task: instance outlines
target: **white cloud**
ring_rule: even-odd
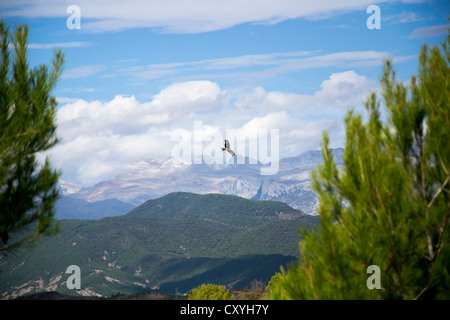
[[[331,105],[343,107],[347,107],[359,105],[366,97],[369,91],[374,89],[375,83],[369,80],[364,76],[360,76],[353,71],[347,71],[345,72],[331,74],[328,80],[325,80],[321,85],[321,90],[314,95],[316,96],[318,105]]]
[[[297,70],[308,69],[318,67],[326,67],[333,66],[346,67],[357,66],[361,67],[372,66],[381,64],[382,60],[383,59],[389,56],[389,52],[377,51],[349,51],[347,52],[338,52],[329,54],[321,55],[310,57],[293,62],[289,67],[293,67]]]
[[[251,132],[256,132],[260,129],[272,129],[288,128],[292,126],[295,120],[290,117],[285,111],[279,111],[281,112],[269,113],[262,117],[255,117],[247,122],[242,126],[243,133],[248,133],[249,136]]]
[[[62,92],[69,93],[88,93],[97,92],[98,90],[97,88],[89,87],[77,87],[73,88],[68,88],[62,89]]]
[[[187,73],[190,79],[197,79],[212,78],[231,82],[240,83],[244,82],[248,83],[257,80],[273,77],[280,74],[286,74],[316,68],[324,68],[329,67],[346,68],[369,67],[382,65],[383,59],[393,56],[388,52],[384,51],[353,51],[339,52],[324,54],[319,54],[319,51],[293,51],[289,52],[279,52],[264,54],[259,54],[230,57],[184,62],[176,62],[168,64],[156,64],[140,66],[139,65],[129,66],[118,71],[134,79],[147,80],[170,77],[170,79],[182,79]],[[395,56],[394,61],[403,61],[408,59],[415,58],[415,56]]]
[[[63,42],[59,43],[30,43],[28,46],[29,49],[45,49],[64,48],[85,47],[93,45],[93,43],[87,42]]]
[[[405,12],[407,11],[398,14],[395,14],[384,17],[383,18],[384,21],[389,21],[393,23],[408,23],[426,20],[426,18],[415,12]]]
[[[360,106],[366,99],[368,94],[372,91],[377,90],[375,81],[371,80],[364,76],[359,75],[352,70],[331,74],[328,79],[323,81],[320,90],[316,91],[314,95],[309,95],[279,92],[267,92],[261,87],[255,88],[252,94],[242,97],[236,103],[235,107],[239,110],[251,109],[256,112],[262,113],[279,110],[286,110],[290,113],[300,117],[310,116],[314,114],[316,117],[320,115],[324,116],[328,113],[342,113],[346,108]]]
[[[277,1],[265,0],[237,0],[219,1],[197,0],[174,0],[170,1],[162,0],[154,0],[150,1],[140,0],[121,1],[117,0],[100,0],[96,1],[84,0],[79,0],[75,3],[81,8],[81,28],[87,31],[94,32],[117,31],[133,28],[154,28],[167,33],[194,33],[225,29],[244,23],[259,23],[272,24],[295,18],[321,18],[336,15],[354,10],[364,10],[369,5],[378,3],[387,2],[387,0],[349,0],[345,1],[325,0],[312,1],[302,0],[281,0]],[[3,16],[10,17],[68,17],[66,10],[68,6],[73,4],[73,0],[49,0],[37,2],[33,0],[17,0],[0,3],[0,10]]]
[[[310,56],[319,52],[317,51],[293,51],[291,52],[245,55],[241,56],[220,58],[185,62],[178,62],[162,64],[155,64],[140,66],[138,65],[130,66],[120,69],[121,72],[128,74],[141,79],[151,79],[160,78],[166,76],[172,76],[177,74],[194,70],[198,72],[206,72],[228,70],[258,67],[268,68],[282,65],[286,63],[291,62],[295,59],[300,59],[306,56]]]
[[[183,83],[175,83],[164,89],[149,102],[140,103],[135,97],[117,96],[112,100],[108,102],[95,101],[89,102],[82,100],[72,101],[59,109],[57,115],[58,129],[57,134],[62,140],[51,152],[56,164],[62,168],[72,180],[85,184],[91,184],[119,172],[123,166],[135,160],[151,157],[161,159],[170,156],[170,145],[174,143],[170,139],[172,127],[178,122],[191,124],[197,113],[208,112],[213,112],[226,101],[226,93],[220,89],[217,83],[206,81],[190,81]],[[102,163],[101,170],[94,170],[96,163]]]
[[[251,111],[257,114],[264,114],[271,112],[287,111],[291,113],[297,114],[304,111],[308,108],[315,108],[314,100],[314,96],[281,92],[267,92],[263,87],[256,87],[250,95],[242,96],[235,104],[234,108],[239,112]]]
[[[200,109],[205,110],[210,109],[214,109],[217,107],[217,103],[222,104],[223,100],[226,99],[226,93],[221,91],[219,85],[216,83],[208,81],[186,81],[188,82],[175,83],[164,89],[158,94],[154,96],[152,103],[160,108],[168,109],[173,113],[181,112],[185,113],[191,110]]]
[[[61,77],[61,78],[66,79],[71,79],[87,77],[95,75],[99,73],[105,69],[105,66],[101,65],[86,65],[88,66],[83,66],[77,67],[64,71]]]
[[[72,103],[77,101],[80,100],[76,98],[64,97],[56,97],[57,103],[61,105],[62,104]]]
[[[58,123],[64,130],[65,135],[72,137],[77,136],[79,131],[100,134],[119,134],[130,131],[139,132],[146,130],[148,126],[166,124],[170,121],[179,120],[180,116],[192,115],[200,111],[215,110],[226,102],[227,94],[219,88],[218,84],[210,81],[190,81],[182,83],[175,83],[169,86],[153,97],[152,102],[141,103],[137,101],[135,97],[117,96],[111,101],[104,103],[97,101],[90,102],[79,100],[61,107],[58,113]]]
[[[450,27],[450,24],[442,24],[444,25],[439,25],[426,27],[418,28],[414,29],[409,38],[415,38],[432,37],[436,37],[441,35],[442,34],[447,32]]]

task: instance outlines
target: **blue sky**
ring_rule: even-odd
[[[179,139],[189,137],[196,121],[201,121],[205,132],[212,133],[229,129],[241,130],[245,134],[260,129],[278,129],[280,133],[279,157],[295,156],[304,151],[319,148],[323,129],[330,132],[333,147],[343,146],[344,137],[343,118],[350,106],[360,111],[367,93],[378,89],[383,58],[392,57],[399,81],[406,81],[417,71],[417,56],[423,43],[438,44],[444,39],[449,24],[450,2],[443,0],[366,1],[362,0],[337,1],[251,0],[209,1],[203,0],[95,1],[19,0],[0,3],[0,16],[7,19],[11,27],[16,22],[29,24],[29,59],[32,66],[50,62],[54,47],[61,48],[65,55],[64,72],[53,93],[58,99],[58,133],[62,142],[49,152],[54,164],[63,170],[63,179],[85,185],[90,185],[115,176],[129,164],[140,159],[167,159]],[[371,14],[365,11],[372,4],[380,7],[381,29],[368,29],[366,23]],[[80,29],[69,29],[67,7],[77,5],[80,9]]]

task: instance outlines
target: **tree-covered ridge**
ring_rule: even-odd
[[[274,201],[253,201],[240,197],[231,195],[211,194],[200,195],[186,192],[175,192],[154,200],[149,200],[140,206],[130,211],[128,215],[160,217],[171,218],[187,218],[204,219],[239,226],[254,225],[273,220],[282,220],[297,219],[305,215],[301,211],[294,209],[285,203]]]

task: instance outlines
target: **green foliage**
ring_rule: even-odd
[[[383,76],[381,80],[383,101],[386,111],[387,119],[383,122],[377,95],[372,94],[366,103],[367,122],[363,124],[363,116],[350,111],[345,119],[346,129],[346,142],[343,168],[337,166],[328,147],[328,135],[324,133],[323,152],[324,162],[313,174],[313,186],[319,197],[320,228],[304,233],[305,240],[300,243],[301,262],[283,272],[279,284],[272,289],[272,298],[279,299],[450,299],[450,234],[449,230],[450,204],[450,33],[442,51],[435,47],[424,46],[419,57],[420,66],[418,78],[412,77],[409,85],[395,81],[395,73],[389,60],[385,62]],[[381,289],[368,289],[366,282],[369,276],[366,272],[369,265],[380,266]]]
[[[271,278],[266,287],[267,295],[269,298],[275,290],[279,287],[284,278],[284,270],[282,267],[282,273],[276,272]]]
[[[50,161],[46,159],[44,165],[40,167],[36,159],[36,154],[46,151],[57,143],[55,135],[55,127],[56,99],[49,94],[60,75],[64,57],[60,51],[56,51],[51,71],[44,64],[38,68],[30,70],[27,60],[27,47],[28,27],[23,25],[17,26],[15,32],[10,32],[5,21],[0,21],[0,42],[1,56],[0,79],[0,233],[2,244],[0,251],[8,250],[30,241],[42,235],[54,233],[58,229],[53,224],[54,206],[58,193],[56,186],[60,174],[51,168]],[[23,231],[25,226],[37,221],[34,230],[21,235],[20,240],[17,236],[14,242],[9,241],[11,233]],[[13,60],[10,56],[10,39],[14,50]]]
[[[232,300],[235,298],[231,294],[229,290],[227,290],[225,286],[221,285],[209,284],[202,284],[202,285],[192,290],[188,297],[188,300]]]
[[[236,295],[236,300],[262,300],[266,298],[267,296],[267,292],[265,284],[261,281],[257,280],[255,280],[251,282],[250,287],[245,288],[242,290],[237,292]]]

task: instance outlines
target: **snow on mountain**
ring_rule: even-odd
[[[71,196],[92,202],[100,201],[108,199],[116,199],[136,205],[140,205],[147,200],[157,198],[172,192],[181,191],[192,192],[201,194],[212,193],[230,194],[257,200],[273,200],[285,202],[294,208],[301,210],[307,214],[316,214],[317,197],[311,189],[311,181],[310,172],[322,162],[321,151],[308,151],[296,157],[281,159],[278,173],[274,175],[260,175],[261,164],[249,164],[248,158],[243,165],[235,159],[235,163],[219,165],[210,165],[205,163],[195,164],[171,157],[165,161],[159,161],[150,159],[138,161],[130,165],[121,173],[113,179],[101,182],[92,187],[82,188],[75,192],[76,188],[70,190]],[[340,163],[343,153],[343,149],[334,149],[333,153],[338,164]]]
[[[69,195],[74,194],[80,191],[83,187],[80,185],[70,183],[61,179],[59,179],[58,184],[59,184],[59,188],[63,196],[64,195]]]
[[[189,167],[192,164],[182,160],[174,158],[170,158],[165,161],[161,162],[157,160],[150,159],[137,161],[126,168],[117,178],[121,180],[131,180],[146,179],[151,178],[157,176],[165,175],[181,171]]]

